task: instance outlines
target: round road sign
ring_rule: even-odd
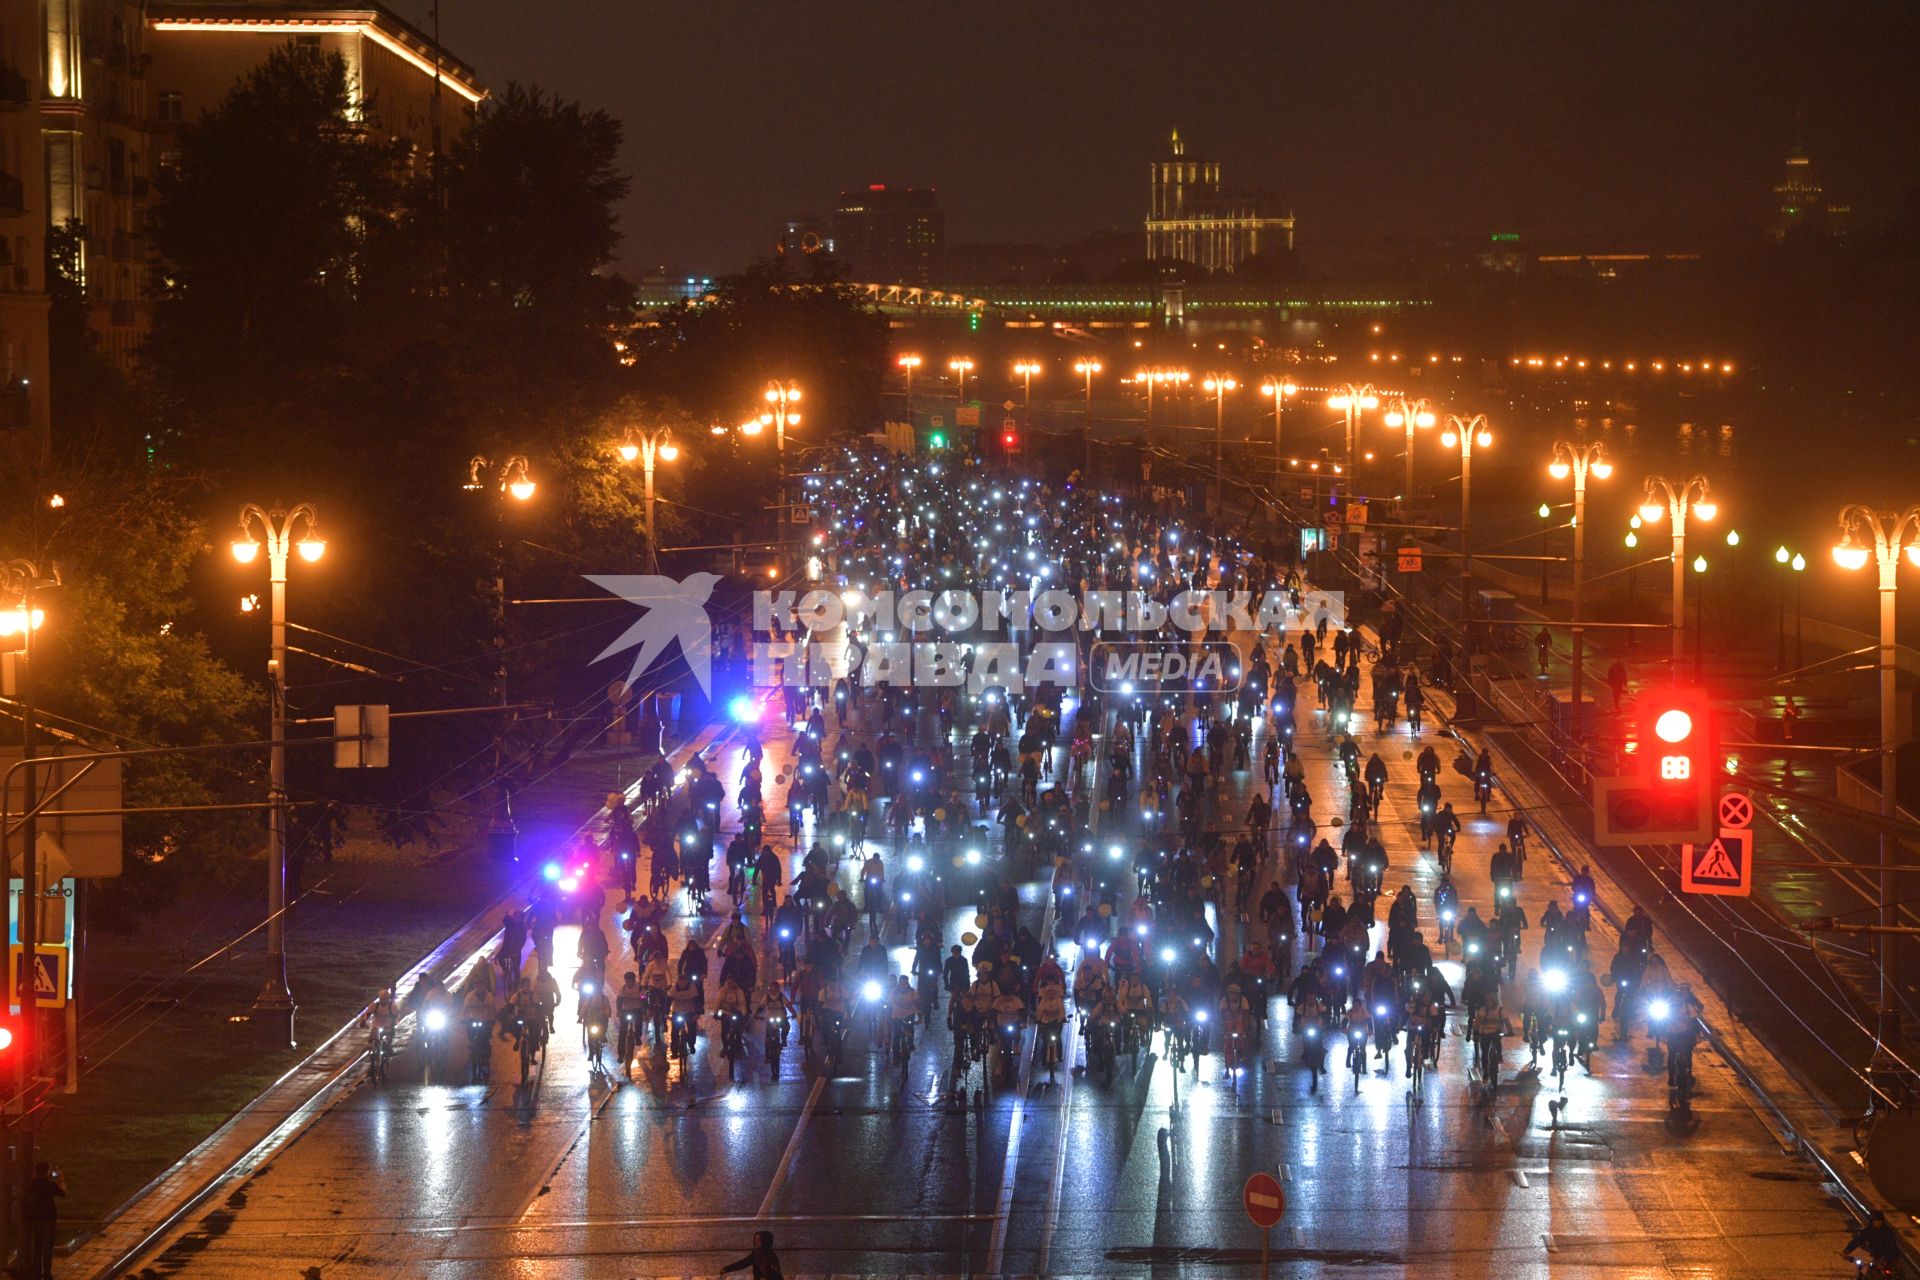
[[[1745,829],[1751,825],[1755,809],[1749,795],[1740,792],[1730,791],[1721,796],[1718,803],[1719,825],[1723,828]]]
[[[1278,1224],[1284,1212],[1284,1192],[1278,1180],[1265,1172],[1252,1175],[1244,1186],[1243,1203],[1248,1216],[1256,1227],[1267,1230]]]

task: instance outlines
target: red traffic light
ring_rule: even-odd
[[[1013,431],[1007,431],[1003,433],[1002,440],[1004,445],[1010,448],[1016,445],[1017,441],[1017,434]]]
[[[1650,688],[1640,695],[1634,739],[1625,744],[1625,758],[1632,763],[1625,775],[1595,778],[1596,843],[1606,846],[1670,843],[1710,838],[1718,789],[1714,761],[1714,728],[1711,705],[1705,690],[1697,687]]]
[[[1692,786],[1712,778],[1711,713],[1704,690],[1697,687],[1652,688],[1642,693],[1639,714],[1640,741],[1647,745],[1649,781]]]

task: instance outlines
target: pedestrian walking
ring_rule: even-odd
[[[57,1200],[67,1195],[63,1178],[44,1161],[36,1163],[34,1175],[25,1189],[22,1207],[22,1218],[24,1229],[24,1280],[52,1280],[54,1248],[58,1214]],[[773,1276],[779,1274],[776,1262]]]
[[[1617,656],[1609,667],[1606,677],[1606,682],[1612,693],[1614,710],[1618,712],[1628,687],[1628,675],[1623,662]]]

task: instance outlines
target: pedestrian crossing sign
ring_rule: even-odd
[[[35,951],[35,1004],[42,1008],[63,1008],[69,993],[68,948],[64,945],[39,944]],[[9,1010],[18,1013],[17,999],[24,962],[24,950],[17,942],[10,946],[9,976],[12,984],[8,989]]]
[[[1681,878],[1683,892],[1728,896],[1750,896],[1752,885],[1752,832],[1750,828],[1723,828],[1714,839],[1702,844],[1683,844],[1681,850]]]

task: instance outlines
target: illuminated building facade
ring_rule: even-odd
[[[47,321],[49,302],[45,277],[46,190],[39,133],[41,70],[37,14],[33,5],[0,5],[0,449],[43,446],[48,434],[48,376]]]
[[[1147,258],[1189,261],[1211,272],[1231,272],[1248,257],[1264,252],[1283,252],[1293,248],[1294,218],[1271,194],[1255,192],[1235,193],[1223,189],[1220,163],[1188,160],[1184,142],[1176,129],[1172,134],[1170,155],[1150,164],[1150,207],[1146,222]]]
[[[128,365],[149,330],[149,293],[154,264],[146,227],[154,173],[169,162],[178,128],[218,105],[234,84],[278,47],[320,60],[338,53],[360,94],[365,118],[383,133],[412,141],[423,160],[464,124],[466,108],[484,96],[471,69],[439,50],[434,40],[377,4],[329,6],[274,0],[200,0],[196,3],[131,0],[41,0],[41,47],[29,63],[45,66],[40,114],[45,226],[83,228],[80,257],[90,326],[101,347]]]
[[[1813,169],[1810,158],[1803,148],[1796,146],[1787,157],[1780,182],[1774,186],[1775,208],[1771,231],[1775,239],[1782,239],[1803,228],[1816,235],[1837,235],[1843,233],[1850,208],[1830,202]]]
[[[845,263],[852,281],[923,286],[929,283],[944,240],[944,217],[936,192],[930,188],[895,187],[876,182],[861,190],[841,192],[831,219],[832,255]]]

